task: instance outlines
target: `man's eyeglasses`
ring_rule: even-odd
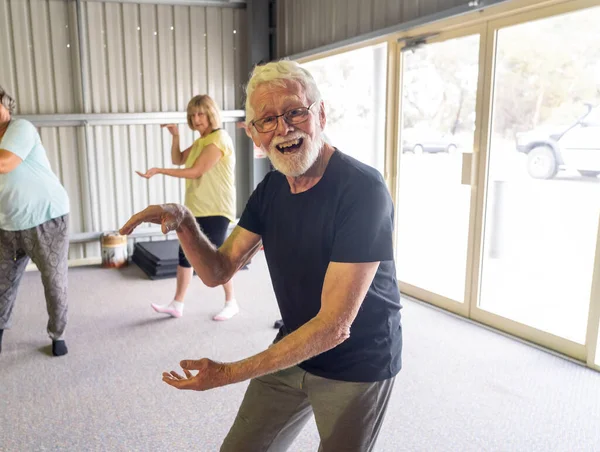
[[[281,117],[290,125],[296,125],[307,121],[310,109],[317,103],[313,102],[309,107],[300,107],[289,110],[284,113],[279,115],[269,116],[251,122],[251,123],[259,133],[268,133],[274,131],[278,125],[278,118]]]

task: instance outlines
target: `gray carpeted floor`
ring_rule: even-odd
[[[5,331],[0,364],[0,451],[165,451],[178,450],[215,451],[229,428],[242,398],[246,383],[201,393],[178,391],[161,382],[161,371],[178,368],[179,359],[206,357],[227,361],[242,358],[265,348],[274,336],[273,321],[279,318],[263,256],[259,254],[249,270],[241,272],[234,279],[242,312],[229,322],[217,323],[210,318],[221,307],[222,289],[207,289],[197,279],[192,285],[182,319],[165,318],[152,312],[149,302],[167,302],[173,293],[174,280],[149,281],[135,265],[123,270],[76,268],[70,270],[70,318],[68,337],[69,354],[61,358],[51,358],[45,327],[47,319],[39,273],[31,272],[24,276],[14,315],[13,329]],[[376,451],[600,451],[600,374],[575,364],[407,299],[403,310],[405,337],[404,369],[399,375]],[[319,439],[313,422],[307,426],[290,450],[294,451],[316,451]]]

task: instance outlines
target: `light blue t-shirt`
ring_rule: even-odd
[[[0,229],[11,231],[18,231],[32,228],[53,219],[69,213],[69,199],[66,191],[52,170],[40,137],[34,125],[23,119],[12,119],[0,143],[0,148],[12,152],[23,160],[15,169],[8,173],[0,175]]]

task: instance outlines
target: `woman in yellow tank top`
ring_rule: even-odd
[[[232,141],[227,132],[223,129],[219,110],[214,100],[207,95],[199,95],[191,98],[187,108],[187,121],[190,128],[200,133],[200,137],[189,147],[181,152],[178,127],[174,124],[163,125],[172,135],[171,159],[174,165],[185,165],[184,169],[174,168],[151,168],[145,173],[136,172],[142,177],[149,178],[157,174],[161,174],[185,179],[185,206],[191,210],[199,226],[214,245],[218,247],[224,243],[229,223],[235,221],[235,154]],[[163,305],[152,303],[152,307],[156,312],[168,314],[174,317],[181,317],[183,312],[184,298],[194,272],[180,245],[179,250],[179,264],[177,270],[177,282],[175,296],[171,302]],[[240,311],[235,299],[232,280],[223,285],[225,293],[225,307],[212,319],[217,320],[228,320]]]

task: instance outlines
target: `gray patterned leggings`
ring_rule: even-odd
[[[64,339],[64,332],[66,327],[68,306],[67,297],[68,249],[69,245],[68,234],[68,214],[46,222],[34,228],[18,231],[7,231],[0,229],[0,329],[10,328],[10,321],[20,281],[26,266],[31,258],[40,271],[45,291],[46,304],[49,317],[47,328],[48,333],[51,339],[58,340]]]

